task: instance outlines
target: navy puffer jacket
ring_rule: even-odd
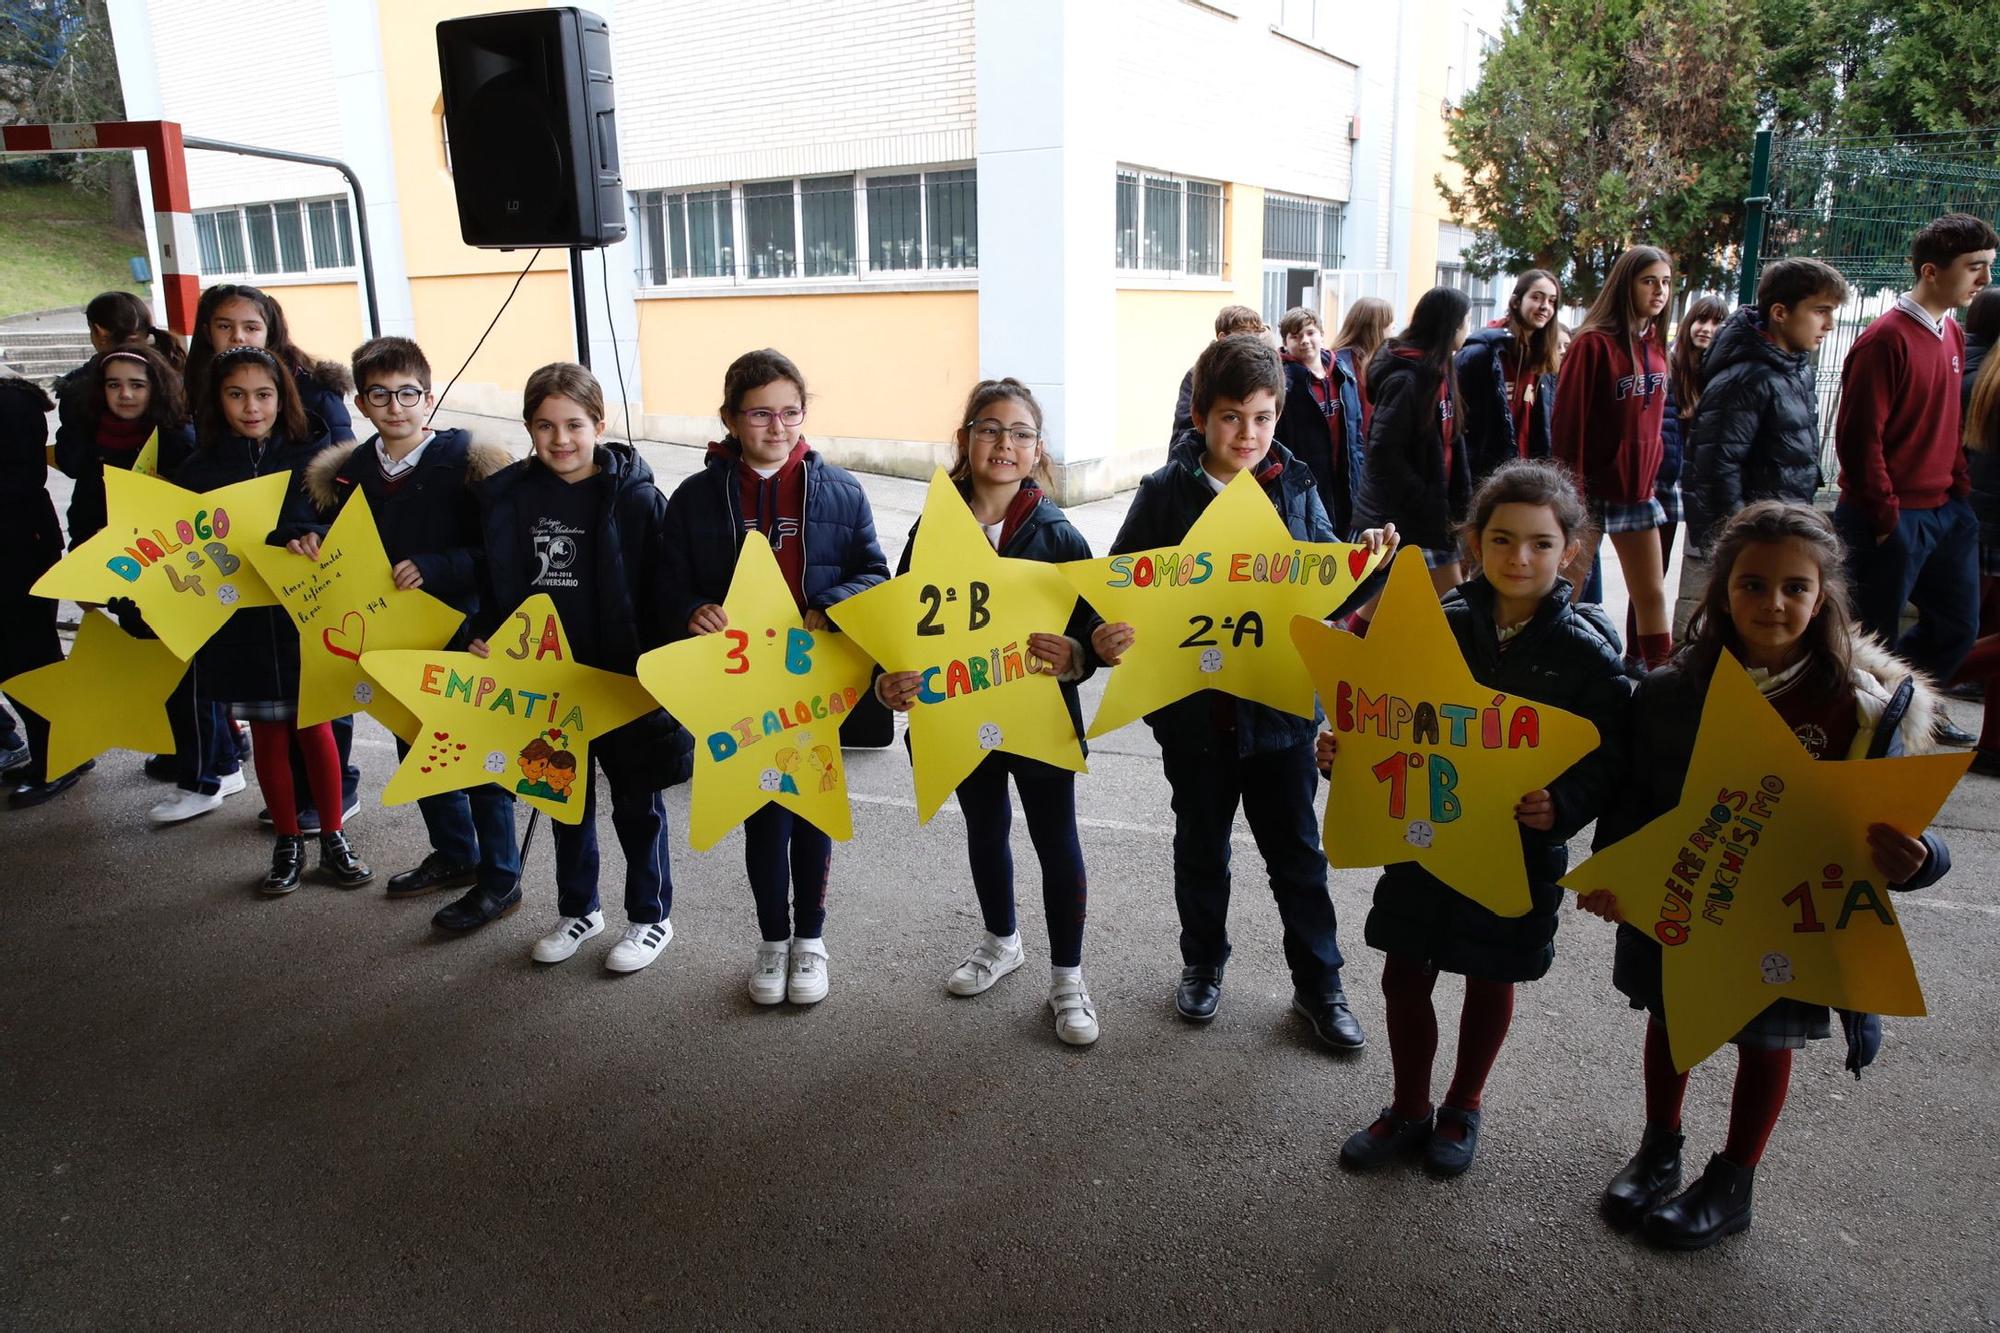
[[[1557,882],[1567,869],[1566,841],[1600,813],[1622,775],[1622,739],[1633,686],[1624,669],[1619,637],[1600,606],[1571,604],[1571,585],[1560,579],[1535,615],[1502,652],[1494,617],[1495,592],[1480,574],[1447,595],[1442,608],[1474,678],[1484,688],[1520,696],[1585,717],[1599,728],[1601,746],[1547,784],[1556,814],[1551,831],[1518,830],[1533,905],[1525,915],[1506,919],[1452,889],[1413,861],[1387,866],[1379,878],[1364,937],[1372,947],[1428,963],[1436,969],[1497,982],[1535,981],[1552,965],[1563,891]]]
[[[1821,482],[1818,403],[1815,375],[1808,354],[1782,351],[1766,334],[1766,320],[1754,306],[1739,307],[1719,328],[1701,367],[1704,386],[1698,415],[1688,439],[1686,498],[1691,541],[1704,548],[1713,530],[1750,503],[1768,498],[1810,505]]]
[[[1456,549],[1456,524],[1464,516],[1471,494],[1471,470],[1462,433],[1458,435],[1448,471],[1444,452],[1437,377],[1423,365],[1384,346],[1368,367],[1372,406],[1364,468],[1354,493],[1352,527],[1356,532],[1394,522],[1402,543],[1430,550]]]
[[[1510,400],[1511,386],[1506,376],[1505,355],[1513,343],[1513,334],[1505,326],[1481,328],[1468,336],[1456,359],[1463,413],[1457,436],[1467,451],[1474,486],[1506,460],[1517,457],[1547,458],[1550,454],[1556,378],[1552,373],[1538,376],[1529,421],[1530,438],[1525,453],[1520,446]]]

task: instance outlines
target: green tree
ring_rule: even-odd
[[[1761,75],[1760,106],[1778,132],[1867,136],[1937,133],[2000,125],[2000,20],[1991,6],[1966,0],[1761,0],[1760,27],[1770,53]]]
[[[1470,257],[1476,272],[1546,267],[1562,275],[1569,300],[1588,301],[1618,253],[1634,241],[1657,244],[1674,256],[1684,288],[1714,287],[1727,275],[1726,250],[1740,223],[1744,154],[1756,115],[1755,74],[1763,48],[1750,0],[1520,0],[1501,43],[1448,131],[1454,159],[1465,169],[1463,188],[1438,187],[1458,216],[1477,220],[1483,232]]]
[[[0,66],[10,67],[34,118],[47,124],[123,120],[125,113],[105,0],[0,0]],[[77,186],[109,194],[115,226],[137,229],[142,223],[133,158],[125,152],[63,155],[51,159],[59,172]]]

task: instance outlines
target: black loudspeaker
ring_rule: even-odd
[[[595,247],[621,241],[626,235],[618,154],[608,27],[598,15],[569,7],[495,13],[439,22],[437,32],[445,124],[463,241],[484,248]]]

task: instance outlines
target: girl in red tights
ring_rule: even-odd
[[[1678,805],[1710,679],[1725,647],[1749,670],[1764,695],[1817,760],[1869,758],[1929,750],[1937,697],[1928,682],[1850,623],[1842,544],[1825,516],[1808,507],[1764,500],[1741,511],[1725,526],[1712,552],[1710,581],[1674,662],[1649,674],[1636,692],[1628,738],[1629,766],[1615,804],[1599,821],[1596,845],[1614,843]],[[1726,1140],[1698,1181],[1681,1195],[1682,1104],[1689,1074],[1676,1072],[1668,1047],[1661,982],[1661,946],[1649,935],[1621,922],[1617,934],[1613,981],[1634,1007],[1649,1011],[1643,1056],[1646,1126],[1639,1151],[1611,1181],[1601,1200],[1606,1218],[1621,1229],[1641,1225],[1648,1240],[1671,1249],[1700,1249],[1751,1224],[1752,1178],[1785,1102],[1794,1050],[1831,1035],[1830,1009],[1787,998],[1773,1002],[1734,1037],[1739,1056]],[[1949,870],[1949,852],[1937,836],[1874,823],[1868,831],[1875,869],[1896,891],[1927,887]],[[1879,1019],[1843,1012],[1850,1047],[1848,1066],[1858,1075],[1879,1042]],[[1582,894],[1578,907],[1618,921],[1617,898],[1607,889]]]
[[[259,886],[264,894],[283,895],[297,889],[305,861],[289,752],[295,741],[305,760],[311,798],[321,813],[319,865],[323,874],[341,888],[355,887],[372,879],[372,871],[358,859],[342,833],[341,771],[330,723],[296,726],[300,664],[298,633],[289,615],[278,606],[237,609],[196,654],[190,666],[198,698],[226,704],[234,718],[250,723],[258,779],[277,834],[270,870]],[[293,377],[262,347],[234,347],[215,356],[197,406],[197,447],[171,480],[190,491],[203,492],[280,472],[291,477],[270,543],[282,545],[308,531],[326,534],[300,478],[308,461],[332,442],[328,426],[303,408]],[[224,554],[210,557],[190,575],[204,580],[205,594],[226,601],[238,558]]]
[[[1525,915],[1506,919],[1457,892],[1411,861],[1384,868],[1366,924],[1366,942],[1387,954],[1382,977],[1394,1081],[1393,1100],[1375,1120],[1348,1138],[1340,1157],[1352,1169],[1369,1169],[1420,1149],[1433,1173],[1457,1176],[1472,1164],[1479,1137],[1484,1085],[1511,1024],[1515,984],[1541,979],[1553,961],[1567,839],[1595,817],[1619,774],[1615,748],[1609,743],[1518,803],[1515,810],[1533,903]],[[1615,743],[1630,695],[1617,635],[1598,605],[1574,605],[1560,570],[1582,550],[1588,520],[1568,473],[1551,462],[1514,459],[1493,470],[1471,499],[1463,544],[1480,571],[1444,596],[1443,611],[1474,678],[1485,688],[1523,696],[1588,717]],[[1431,1073],[1439,1034],[1431,994],[1440,971],[1465,976],[1455,1074],[1440,1106],[1431,1102]],[[1323,770],[1336,761],[1335,735],[1322,731],[1317,752]]]

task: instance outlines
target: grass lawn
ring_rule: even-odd
[[[111,289],[146,290],[131,280],[128,258],[146,253],[144,232],[113,229],[107,198],[60,184],[17,184],[0,182],[0,316],[85,304],[98,293]]]

